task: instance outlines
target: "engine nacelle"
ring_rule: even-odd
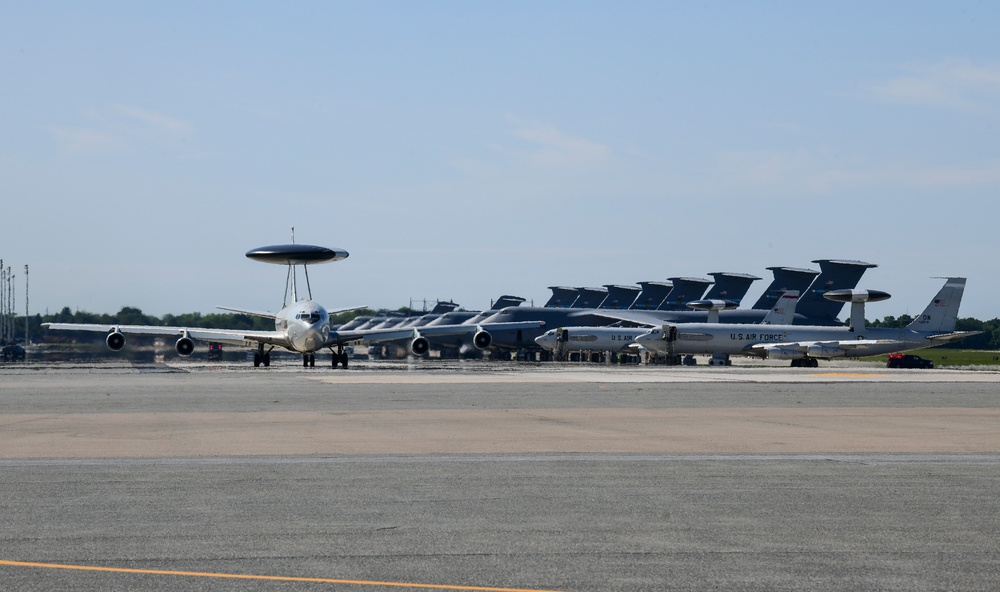
[[[424,337],[420,336],[413,339],[410,344],[410,351],[415,355],[421,356],[428,353],[430,346],[429,341]]]
[[[126,342],[125,336],[118,331],[113,331],[106,337],[106,343],[109,348],[114,351],[120,351],[125,346]]]
[[[767,348],[767,358],[775,360],[789,360],[802,359],[806,357],[805,353],[800,350],[787,348],[774,347],[772,348]]]
[[[817,358],[827,358],[840,357],[846,355],[846,351],[840,347],[829,345],[814,344],[807,347],[807,352],[810,357]]]
[[[485,349],[489,347],[492,343],[492,337],[490,333],[484,330],[480,330],[475,333],[473,340],[473,344],[479,349]]]
[[[175,348],[178,354],[182,356],[190,356],[193,352],[195,348],[194,341],[190,338],[185,336],[178,339],[175,344]]]

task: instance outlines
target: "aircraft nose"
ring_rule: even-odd
[[[544,334],[535,338],[535,342],[540,346],[546,349],[551,349],[551,344],[553,336],[546,334]]]

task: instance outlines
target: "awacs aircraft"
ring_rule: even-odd
[[[637,342],[637,338],[650,332],[649,328],[605,327],[590,327],[582,326],[551,329],[534,340],[539,346],[560,356],[570,352],[581,352],[585,351],[600,352],[606,351],[617,352],[630,348],[638,350],[644,345]],[[754,326],[761,327],[765,325],[790,323],[794,315],[796,302],[799,296],[798,291],[788,291],[783,296],[767,314],[761,324]],[[709,323],[718,323],[718,312],[730,304],[726,301],[712,299],[693,302],[688,304],[709,311]]]
[[[174,346],[179,355],[188,356],[194,352],[195,340],[200,340],[255,347],[254,366],[270,366],[270,353],[276,346],[302,354],[303,366],[315,366],[315,353],[323,349],[331,350],[333,368],[340,364],[347,369],[348,359],[343,346],[353,343],[370,343],[387,340],[410,338],[415,340],[426,339],[415,328],[393,329],[330,330],[330,314],[363,308],[359,307],[329,311],[312,299],[307,265],[344,260],[350,255],[345,250],[293,243],[258,248],[245,253],[248,258],[262,262],[287,265],[285,301],[277,313],[263,312],[221,307],[223,310],[274,319],[275,331],[251,331],[189,327],[55,323],[43,324],[50,329],[107,332],[106,343],[111,350],[119,351],[126,345],[125,335],[145,335],[180,336]],[[480,342],[489,342],[489,325],[480,324],[471,328],[457,325],[438,327],[432,333],[440,334],[476,331]],[[298,299],[296,284],[296,267],[302,265],[307,284],[308,298]],[[540,323],[521,323],[522,328],[539,327]],[[290,293],[292,304],[287,304]]]
[[[864,303],[884,300],[890,297],[886,292],[851,289],[829,291],[823,296],[833,301],[852,304],[850,325],[845,327],[786,325],[709,324],[705,323],[667,324],[650,330],[647,334],[636,337],[635,341],[646,348],[669,356],[688,354],[721,354],[753,356],[781,360],[791,360],[792,367],[816,367],[819,359],[868,356],[931,347],[963,339],[979,332],[955,332],[958,311],[966,282],[965,278],[947,278],[944,285],[919,317],[903,329],[865,327]]]

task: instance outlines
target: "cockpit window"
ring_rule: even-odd
[[[298,313],[295,318],[305,321],[310,324],[313,324],[321,320],[321,314],[317,311],[308,311],[306,312]]]

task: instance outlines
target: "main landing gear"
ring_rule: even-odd
[[[335,368],[338,366],[338,363],[342,365],[344,369],[348,368],[348,363],[349,358],[348,354],[344,352],[343,346],[338,346],[337,351],[332,353],[332,367]]]
[[[303,360],[303,367],[315,367],[315,354],[309,353],[307,354],[303,354],[302,358]]]
[[[818,368],[818,360],[814,358],[805,358],[801,359],[791,359],[791,367]]]
[[[270,363],[270,352],[273,347],[266,352],[264,350],[264,345],[262,342],[258,347],[258,351],[254,355],[254,359],[253,361],[254,367],[259,367],[262,363],[265,367],[269,367]]]

